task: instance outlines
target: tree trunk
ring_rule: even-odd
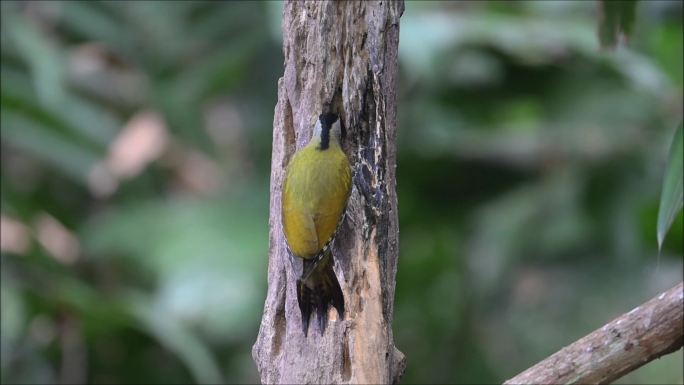
[[[278,100],[275,108],[270,196],[268,291],[258,337],[252,352],[263,383],[397,383],[405,367],[404,355],[394,347],[392,331],[393,304],[398,253],[398,217],[395,174],[396,96],[398,69],[397,57],[399,33],[399,20],[404,8],[403,1],[351,2],[288,1],[285,5],[283,16],[283,48],[285,59],[284,76],[278,81]],[[334,268],[344,294],[346,312],[343,319],[336,319],[336,311],[330,309],[328,326],[322,336],[315,327],[304,337],[294,284],[301,271],[301,260],[288,256],[281,222],[281,194],[285,168],[293,153],[307,143],[318,115],[324,110],[340,114],[347,135],[343,146],[353,168],[354,182],[345,217],[333,244]]]

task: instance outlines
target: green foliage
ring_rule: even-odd
[[[480,3],[469,8],[441,3],[409,2],[402,23],[400,45],[402,80],[401,86],[398,175],[401,234],[401,255],[397,283],[395,334],[399,348],[408,352],[406,383],[501,382],[681,279],[682,241],[668,238],[658,274],[653,273],[656,264],[655,233],[663,142],[670,135],[664,128],[679,118],[680,110],[664,107],[681,105],[682,87],[670,75],[680,70],[682,31],[679,3],[659,3],[659,19],[640,18],[640,33],[629,46],[605,54],[595,35],[595,4],[589,2]],[[656,378],[647,368],[624,379],[625,383],[680,382],[677,357],[668,357]],[[657,44],[648,33],[667,28],[672,44]],[[648,15],[656,12],[655,5],[639,3]],[[429,357],[430,364],[410,362],[411,357]]]
[[[83,378],[92,383],[251,383],[259,380],[249,352],[257,334],[266,290],[271,127],[277,80],[282,73],[280,2],[109,2],[2,2],[0,75],[1,143],[0,204],[2,217],[0,379],[4,383],[48,383]],[[682,237],[667,237],[657,271],[655,245],[664,143],[670,142],[673,122],[682,120],[682,2],[639,2],[638,28],[628,47],[602,53],[595,32],[595,2],[532,2],[409,2],[401,21],[398,151],[398,187],[401,240],[394,327],[396,343],[409,359],[404,383],[498,383],[681,279]],[[624,379],[625,383],[681,382],[681,353],[664,358]],[[156,156],[136,138],[114,152],[126,132],[135,127],[165,133]],[[120,169],[147,150],[151,158],[129,175]],[[669,230],[681,234],[683,221],[680,213]]]
[[[683,185],[684,171],[683,167],[684,151],[684,140],[682,122],[680,122],[674,137],[669,151],[668,160],[663,179],[663,184],[658,215],[657,235],[658,247],[661,248],[665,237],[673,222],[678,213],[681,212],[683,205]]]
[[[187,366],[192,373],[195,380],[199,383],[224,383],[220,370],[211,353],[205,343],[183,327],[181,323],[165,315],[164,309],[158,309],[142,295],[133,295],[124,302],[130,307],[130,311],[144,330],[158,339],[162,345],[177,355]]]
[[[600,0],[600,6],[602,17],[599,27],[599,36],[602,46],[612,48],[616,45],[621,38],[627,39],[631,34],[635,20],[637,0]]]
[[[61,374],[60,359],[65,317],[78,319],[74,331],[84,343],[79,354],[87,354],[87,367],[74,366],[92,382],[146,383],[184,383],[255,382],[254,365],[232,365],[247,361],[260,316],[265,287],[267,235],[267,185],[268,155],[261,156],[267,144],[281,42],[272,40],[263,28],[252,27],[268,23],[265,4],[189,2],[166,4],[154,2],[2,2],[2,178],[2,216],[19,222],[21,235],[15,241],[27,238],[27,247],[3,251],[2,382],[55,382]],[[111,168],[114,144],[145,110],[159,113],[168,139],[163,154],[133,177],[122,177]],[[59,260],[59,245],[45,245],[41,237],[51,233],[40,226],[45,215],[59,222],[77,240],[78,250],[71,261]],[[255,76],[264,83],[252,85]],[[120,162],[135,156],[131,151]]]

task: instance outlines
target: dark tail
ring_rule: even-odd
[[[308,260],[305,259],[301,278],[297,282],[297,294],[299,306],[302,318],[302,325],[305,336],[308,334],[309,323],[312,310],[315,310],[317,315],[320,333],[323,334],[327,323],[327,312],[331,303],[336,309],[340,318],[344,318],[344,299],[342,291],[332,266],[332,255],[328,249],[325,255],[318,260],[314,259]]]

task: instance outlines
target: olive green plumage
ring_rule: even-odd
[[[308,144],[294,155],[287,168],[282,197],[282,219],[284,232],[290,252],[303,260],[303,268],[301,277],[297,282],[297,295],[302,318],[303,331],[307,335],[311,310],[316,309],[321,334],[324,331],[327,319],[327,311],[331,303],[337,310],[341,319],[344,314],[344,300],[340,286],[333,270],[332,254],[329,245],[343,216],[351,188],[351,170],[346,156],[340,147],[341,125],[335,114],[324,114],[319,117],[312,138]]]

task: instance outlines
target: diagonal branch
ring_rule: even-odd
[[[679,350],[683,344],[683,305],[684,291],[683,282],[632,310],[559,351],[532,367],[505,382],[505,384],[592,383],[609,383],[649,362],[666,354]]]

